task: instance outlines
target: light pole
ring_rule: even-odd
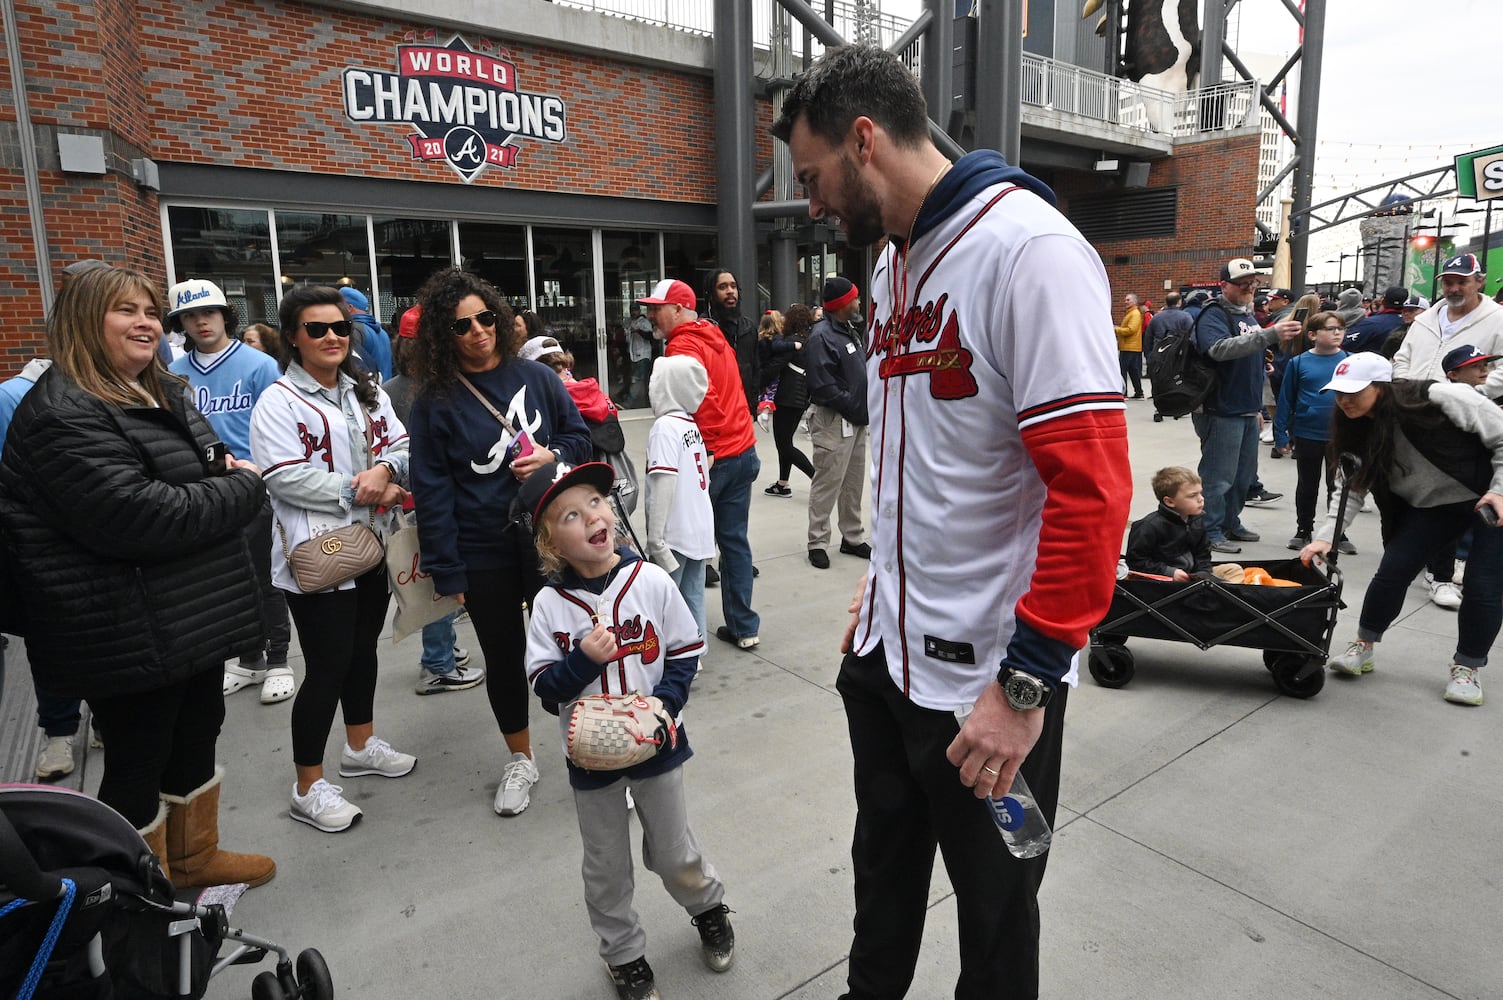
[[[1431,224],[1422,224],[1414,228],[1416,233],[1426,230],[1434,230],[1433,245],[1434,249],[1432,271],[1432,280],[1430,292],[1431,301],[1434,301],[1438,285],[1439,269],[1441,265],[1441,252],[1446,230],[1451,229],[1466,228],[1463,224],[1455,222],[1445,224],[1440,220],[1444,217],[1437,209],[1434,216],[1437,221]]]

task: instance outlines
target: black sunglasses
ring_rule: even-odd
[[[496,322],[496,313],[491,310],[485,310],[468,317],[455,319],[451,325],[452,332],[457,336],[463,336],[471,330],[471,320],[478,320],[481,326],[489,328],[494,326]]]
[[[346,320],[334,321],[336,322],[307,321],[301,324],[308,336],[314,339],[322,339],[331,331],[340,338],[348,338],[351,334],[352,326],[350,321]]]

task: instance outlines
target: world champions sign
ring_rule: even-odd
[[[566,108],[560,97],[517,90],[516,70],[503,51],[498,54],[474,50],[457,34],[446,45],[406,44],[397,45],[397,73],[367,68],[347,68],[342,75],[343,106],[348,120],[361,124],[405,123],[415,130],[407,136],[414,160],[446,162],[468,184],[490,165],[515,169],[520,150],[517,137],[559,143],[567,139]]]

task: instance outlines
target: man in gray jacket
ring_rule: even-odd
[[[824,317],[813,326],[805,347],[806,377],[811,404],[810,428],[815,472],[810,485],[808,547],[808,559],[815,568],[829,568],[830,512],[838,505],[838,525],[841,536],[840,552],[868,560],[872,551],[864,536],[861,501],[864,484],[868,417],[867,410],[866,360],[860,320],[859,290],[850,280],[838,276],[827,279],[823,289]]]

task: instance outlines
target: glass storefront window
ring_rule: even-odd
[[[526,228],[520,225],[461,222],[459,226],[459,242],[463,269],[488,281],[498,289],[514,310],[531,308],[528,292]]]
[[[269,214],[265,209],[225,209],[170,205],[167,211],[170,247],[172,251],[174,283],[192,278],[208,279],[221,287],[243,326],[255,322],[267,322],[276,326],[278,300],[271,249]]]
[[[575,358],[574,374],[577,378],[596,377],[599,373],[596,343],[597,322],[594,291],[594,257],[592,247],[592,231],[588,229],[548,229],[535,227],[533,232],[535,263],[535,294],[536,308],[547,335],[555,337]]]
[[[279,260],[284,288],[299,284],[316,284],[336,287],[350,285],[371,297],[371,272],[366,215],[276,211],[275,216]],[[390,314],[378,314],[378,318],[388,319]]]
[[[704,285],[710,271],[718,267],[718,240],[714,234],[681,233],[664,233],[663,237],[664,277],[680,279],[689,284],[699,298],[699,312],[705,313]],[[748,280],[737,274],[738,281],[746,285]]]
[[[602,234],[602,266],[604,279],[607,352],[608,393],[621,407],[641,407],[649,405],[644,375],[650,370],[650,357],[645,364],[633,364],[631,357],[632,344],[631,321],[638,309],[635,300],[648,294],[659,277],[659,238],[656,232],[605,230]],[[661,353],[661,345],[655,341],[649,346],[655,355]]]
[[[375,242],[376,266],[380,297],[380,316],[395,317],[416,302],[416,293],[434,272],[453,266],[451,234],[453,224],[443,220],[400,218],[375,215],[372,219]]]

